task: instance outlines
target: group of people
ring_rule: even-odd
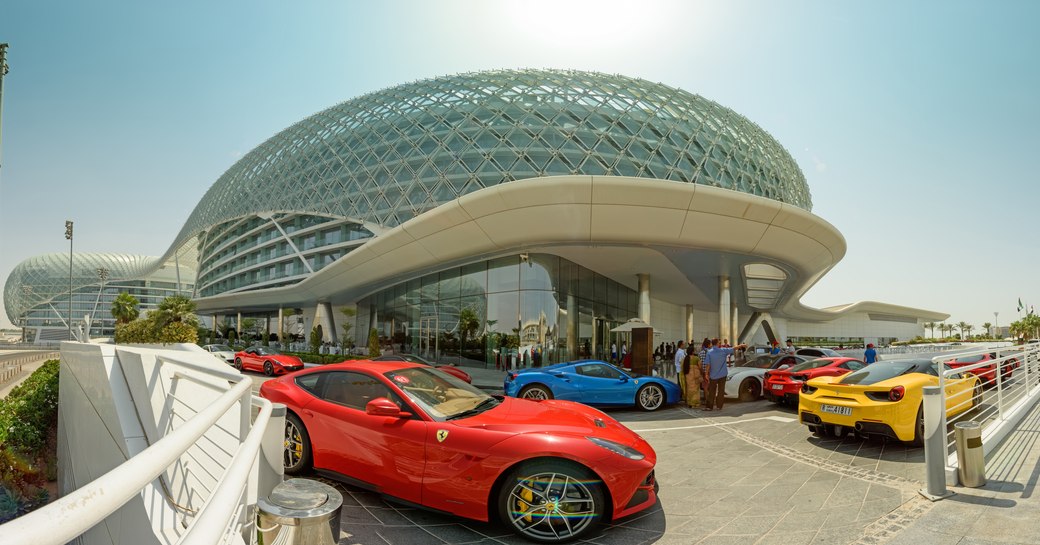
[[[717,338],[711,339],[706,338],[702,341],[699,351],[687,350],[685,342],[681,340],[676,343],[674,362],[682,395],[688,407],[694,408],[701,407],[702,392],[705,403],[701,410],[708,411],[723,409],[725,384],[728,376],[729,360],[745,350],[748,346],[744,344],[731,346]]]

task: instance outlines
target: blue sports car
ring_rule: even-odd
[[[508,372],[504,384],[505,395],[536,400],[555,399],[569,400],[595,406],[636,406],[649,412],[680,400],[681,393],[678,385],[665,379],[628,373],[614,366],[599,360],[582,360],[538,368],[532,368]]]

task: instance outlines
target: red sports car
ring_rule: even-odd
[[[468,383],[472,383],[472,377],[462,369],[452,365],[438,365],[419,356],[408,354],[387,354],[372,359],[372,361],[405,361],[415,363],[419,363],[435,367],[455,376],[460,379]]]
[[[295,356],[285,355],[274,349],[262,346],[254,346],[235,353],[234,365],[237,370],[248,370],[263,371],[267,376],[280,375],[303,369],[304,365],[301,359]]]
[[[827,357],[809,360],[786,369],[766,371],[764,379],[764,394],[767,399],[778,403],[791,402],[797,405],[799,395],[803,383],[812,378],[827,376],[839,376],[862,368],[867,365],[862,361],[846,357]]]
[[[286,473],[297,474],[312,466],[319,473],[411,503],[485,522],[497,517],[517,533],[534,541],[551,542],[579,539],[602,522],[617,519],[649,508],[656,502],[654,472],[656,453],[644,439],[601,411],[574,402],[493,397],[437,369],[408,362],[354,360],[306,370],[263,383],[259,395],[287,406],[284,461]]]
[[[997,357],[996,353],[981,354],[959,357],[943,362],[953,368],[959,368],[975,364],[989,361],[994,363],[989,365],[968,370],[979,377],[983,385],[988,387],[996,385],[996,377]],[[1006,380],[1011,377],[1014,369],[1018,367],[1018,359],[1012,358],[999,363],[1001,370],[1002,380]]]

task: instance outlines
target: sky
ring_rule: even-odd
[[[0,7],[0,43],[7,42],[10,73],[4,78],[0,183],[0,283],[19,262],[38,254],[69,251],[63,221],[75,221],[75,251],[163,255],[207,189],[244,154],[289,125],[339,102],[399,84],[442,75],[501,68],[562,68],[617,73],[679,87],[739,112],[766,130],[790,152],[805,174],[813,198],[813,213],[834,225],[846,237],[847,255],[801,299],[805,305],[824,307],[870,300],[950,313],[948,322],[1007,323],[1018,318],[1017,302],[1040,305],[1035,213],[1040,204],[1037,158],[1040,154],[1040,2],[760,0],[518,1],[182,1],[171,3],[127,1],[5,0]],[[5,312],[0,312],[0,327],[12,327]]]

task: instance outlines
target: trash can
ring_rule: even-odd
[[[955,440],[958,463],[958,473],[961,484],[967,487],[980,487],[986,485],[985,464],[983,446],[981,438],[981,424],[974,421],[957,422],[954,427]]]
[[[257,527],[260,545],[337,545],[339,541],[342,495],[334,488],[318,481],[294,478],[278,484],[267,499],[261,498],[258,501]]]

